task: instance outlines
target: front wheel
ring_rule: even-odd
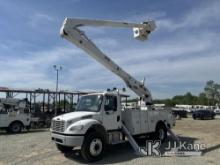
[[[59,144],[56,144],[57,149],[63,153],[72,151],[73,149],[73,147],[64,146]]]
[[[81,154],[84,159],[89,162],[93,162],[101,159],[104,153],[105,146],[105,142],[103,137],[100,133],[94,132],[92,132],[85,136],[85,138],[83,144],[81,148]]]

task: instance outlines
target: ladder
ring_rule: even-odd
[[[129,131],[123,123],[122,124],[122,129],[127,138],[129,142],[133,148],[135,152],[135,154],[139,155],[140,156],[144,156],[144,153],[142,153],[141,149],[138,145],[136,141],[134,139]],[[180,142],[180,138],[179,140],[178,136],[175,135],[171,129],[167,127],[167,131],[172,138],[178,142]]]
[[[127,138],[129,142],[133,148],[135,152],[135,154],[140,155],[138,156],[143,156],[143,153],[141,152],[141,148],[139,147],[137,143],[132,136],[129,131],[123,123],[122,124],[122,129]]]

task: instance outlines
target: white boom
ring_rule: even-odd
[[[97,20],[80,19],[66,18],[64,21],[63,25],[60,30],[60,33],[62,37],[63,37],[80,48],[86,52],[93,58],[100,63],[124,80],[124,81],[129,88],[133,91],[148,105],[152,104],[152,99],[151,94],[147,88],[145,87],[143,83],[138,81],[126,72],[114,62],[99,49],[85,34],[84,32],[79,29],[79,27],[87,25],[90,26],[105,26],[114,27],[129,28],[133,28],[135,38],[142,41],[147,39],[148,35],[151,31],[155,30],[156,26],[154,21],[148,21],[141,24],[134,23],[120,22],[113,21]]]

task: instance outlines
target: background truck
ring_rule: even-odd
[[[31,115],[27,99],[23,99],[7,98],[0,98],[0,129],[4,129],[8,132],[13,133],[17,133],[21,132],[23,128],[25,128],[29,129],[31,121]]]
[[[39,115],[37,115],[32,111],[30,109],[30,105],[27,98],[23,99],[13,98],[0,98],[0,129],[5,130],[9,133],[19,133],[23,130],[35,129],[42,128],[46,128],[50,127],[50,124],[51,118],[44,118]],[[41,115],[44,116],[49,116],[47,115]]]
[[[118,90],[99,93],[94,93],[82,96],[77,105],[75,112],[65,114],[52,119],[51,132],[51,138],[56,144],[58,149],[63,152],[69,151],[76,147],[81,147],[81,153],[84,159],[88,161],[96,161],[102,157],[107,144],[117,144],[128,140],[136,152],[140,152],[139,148],[133,137],[136,136],[143,136],[152,135],[157,139],[163,142],[167,136],[167,131],[171,129],[175,123],[175,121],[171,112],[163,110],[164,111],[154,110],[152,107],[152,98],[149,90],[145,87],[143,82],[140,82],[135,79],[116,64],[99,49],[96,46],[85,34],[85,33],[78,28],[85,25],[96,26],[104,26],[130,28],[133,28],[135,38],[142,41],[147,39],[149,33],[156,28],[154,21],[148,21],[141,24],[98,20],[78,19],[74,19],[66,18],[60,32],[62,36],[86,52],[97,61],[124,80],[127,86],[140,97],[141,106],[134,109],[130,109],[122,108],[121,102],[123,97]]]

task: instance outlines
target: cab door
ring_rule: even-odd
[[[102,113],[103,120],[103,124],[105,127],[107,131],[116,130],[120,128],[121,126],[121,112],[119,102],[120,104],[118,97],[114,95],[105,95],[104,102],[104,107]]]
[[[6,109],[0,109],[0,127],[8,127],[8,120],[9,116],[8,118],[8,113]]]

